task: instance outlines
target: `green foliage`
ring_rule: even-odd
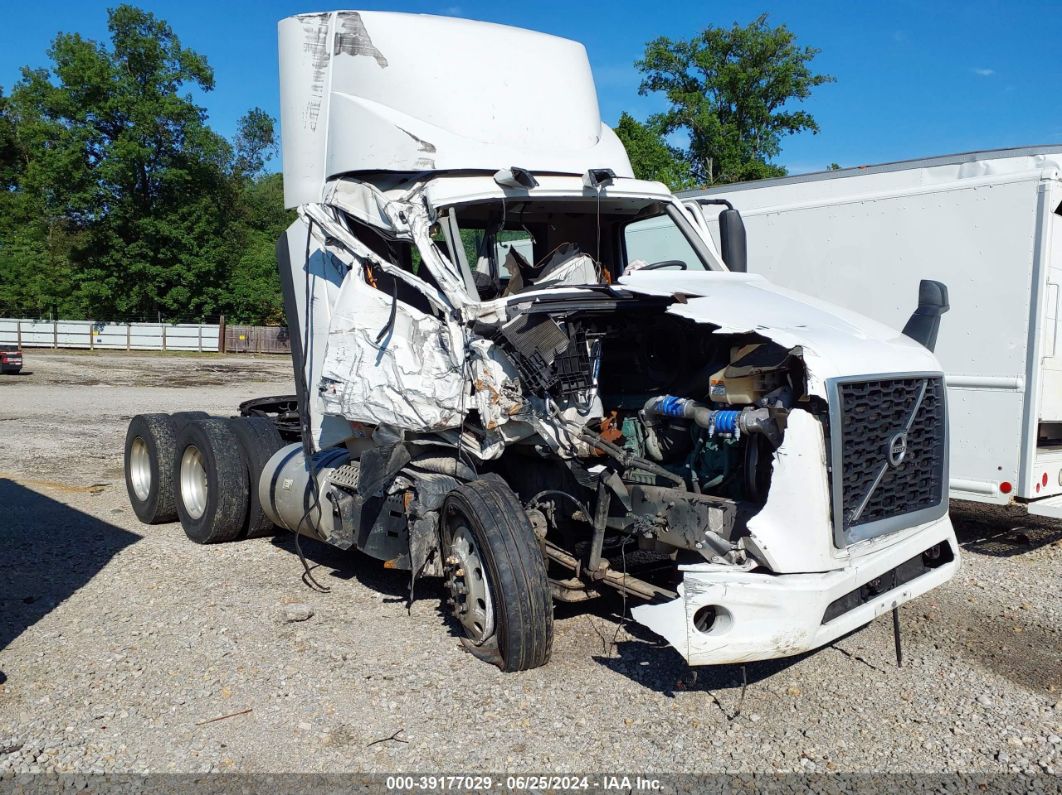
[[[7,188],[0,198],[0,305],[73,317],[206,317],[229,312],[234,321],[276,320],[279,295],[274,270],[273,240],[286,223],[277,175],[259,176],[275,149],[273,120],[258,108],[243,116],[233,145],[209,128],[204,110],[193,102],[188,89],[212,90],[215,76],[204,57],[182,46],[169,24],[142,10],[124,4],[109,12],[110,45],[59,33],[49,51],[50,69],[24,69],[9,98],[0,102],[0,185]]]
[[[635,64],[643,75],[639,93],[663,92],[670,108],[648,120],[663,136],[678,131],[689,137],[684,157],[696,182],[711,184],[784,175],[785,169],[770,162],[781,152],[781,137],[807,130],[816,133],[819,128],[812,115],[793,106],[809,97],[812,88],[835,80],[831,76],[812,73],[810,63],[819,50],[796,45],[794,35],[785,25],[769,27],[766,13],[747,26],[709,27],[691,40],[672,40],[663,36],[648,43],[643,58]]]
[[[236,242],[238,248],[228,284],[229,292],[224,308],[226,315],[236,322],[251,322],[269,325],[285,325],[276,267],[275,245],[278,238],[293,220],[293,213],[284,209],[282,176],[277,172],[246,181],[242,190],[240,204],[241,217],[237,227],[241,234]]]
[[[696,186],[689,163],[685,160],[681,151],[667,144],[660,131],[652,125],[642,124],[624,111],[614,130],[624,145],[631,161],[635,176],[639,179],[660,181],[674,191],[691,188]]]
[[[235,144],[235,155],[233,166],[236,174],[240,176],[252,176],[259,173],[276,152],[275,124],[273,118],[260,108],[254,108],[246,113],[239,121]]]

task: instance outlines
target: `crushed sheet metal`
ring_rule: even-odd
[[[454,305],[463,310],[478,303],[478,296],[470,296],[466,289],[464,280],[457,265],[442,255],[432,240],[430,230],[432,222],[421,196],[423,186],[418,186],[408,193],[408,199],[400,203],[392,200],[384,209],[398,229],[404,220],[424,262]]]
[[[384,208],[393,198],[388,196],[375,185],[349,179],[339,179],[328,182],[323,193],[323,203],[338,208],[354,218],[370,226],[393,234],[395,231]]]
[[[478,411],[481,423],[487,431],[493,431],[527,408],[521,391],[516,368],[497,348],[494,344],[484,339],[475,339],[469,346],[472,359],[472,371],[475,405]]]
[[[311,232],[324,248],[329,242],[328,237],[339,242],[347,252],[340,251],[335,247],[328,248],[332,254],[346,263],[352,270],[356,270],[363,263],[356,260],[368,261],[390,275],[405,282],[422,293],[437,308],[446,312],[451,311],[452,306],[444,294],[413,274],[398,267],[377,255],[363,243],[327,214],[322,205],[300,205],[299,216],[313,228]]]
[[[464,373],[464,346],[460,330],[453,325],[444,323],[367,285],[356,270],[350,272],[342,285],[335,306],[326,349],[319,394],[324,413],[340,415],[351,421],[390,425],[409,430],[427,431],[460,426],[466,411],[467,382]]]

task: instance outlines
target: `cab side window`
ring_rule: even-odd
[[[645,265],[656,266],[660,269],[685,270],[704,270],[704,266],[696,251],[671,217],[665,213],[629,223],[623,228],[624,257],[623,271],[630,270],[633,263],[638,269]]]

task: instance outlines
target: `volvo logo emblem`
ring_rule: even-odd
[[[898,468],[903,462],[907,454],[908,446],[906,432],[899,432],[890,437],[887,444],[887,457],[889,465],[893,468]]]

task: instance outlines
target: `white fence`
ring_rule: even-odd
[[[0,344],[16,344],[26,348],[35,347],[125,350],[219,351],[220,327],[215,324],[118,323],[59,320],[55,321],[0,318]]]

